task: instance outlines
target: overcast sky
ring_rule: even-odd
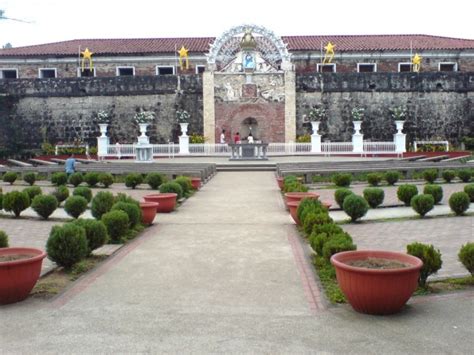
[[[387,1],[379,0],[335,0],[331,1],[301,0],[286,1],[280,0],[238,0],[234,1],[202,0],[153,1],[149,0],[116,1],[104,0],[0,0],[0,9],[5,10],[5,16],[30,21],[30,24],[7,20],[0,20],[0,46],[10,42],[14,47],[82,38],[122,38],[218,36],[224,31],[234,26],[246,23],[261,25],[273,31],[278,35],[386,34],[425,34],[474,39],[473,2],[406,0]]]

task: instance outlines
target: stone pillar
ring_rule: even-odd
[[[203,74],[203,122],[204,136],[208,143],[215,144],[215,113],[214,90],[214,71],[204,71]]]
[[[361,125],[362,121],[353,121],[354,127],[355,132],[352,137],[353,151],[355,153],[363,153],[363,134],[360,133]]]
[[[150,137],[146,136],[146,131],[149,124],[147,123],[139,123],[139,127],[141,135],[138,138],[138,144],[149,144],[149,138]]]
[[[291,70],[287,70],[284,75],[285,85],[285,144],[296,140],[296,93],[295,72]]]
[[[179,154],[189,154],[189,136],[187,135],[188,123],[180,123],[181,129],[182,134],[179,137]]]
[[[97,137],[97,155],[99,160],[103,159],[108,153],[109,137],[106,136],[107,128],[108,124],[99,124],[101,136]]]
[[[396,135],[395,133],[394,135],[395,151],[400,154],[406,152],[406,134],[402,133],[403,128],[405,121],[397,120],[396,122],[395,120],[397,131]]]
[[[318,134],[319,127],[320,123],[320,121],[311,121],[312,128],[311,143],[311,152],[314,153],[321,153],[321,135]]]

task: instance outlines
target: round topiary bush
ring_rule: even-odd
[[[450,183],[456,176],[456,172],[453,170],[446,170],[442,171],[442,178],[448,183]]]
[[[114,203],[114,198],[113,194],[109,192],[101,191],[96,194],[93,198],[91,202],[91,213],[93,217],[97,219],[101,219],[102,215],[110,211]]]
[[[411,200],[411,206],[421,217],[425,216],[428,212],[432,210],[434,206],[434,199],[432,195],[430,194],[421,194],[414,196]]]
[[[114,178],[112,174],[108,173],[100,173],[99,176],[99,183],[105,187],[106,189],[114,183]]]
[[[423,176],[424,180],[430,184],[433,184],[435,180],[436,180],[438,176],[438,172],[437,169],[428,169],[423,171]]]
[[[183,191],[181,185],[175,182],[166,182],[168,183],[163,183],[160,187],[159,191],[162,193],[175,193],[177,194],[177,198],[179,199],[183,197]]]
[[[332,178],[333,181],[336,186],[341,187],[349,187],[352,181],[352,174],[348,173],[338,173],[340,174],[335,174]]]
[[[23,192],[26,192],[28,195],[30,199],[31,202],[35,196],[43,194],[42,193],[42,189],[38,186],[31,186],[24,189],[23,188]]]
[[[449,205],[451,209],[456,215],[460,215],[464,214],[464,212],[468,210],[470,204],[470,200],[468,194],[464,192],[456,192],[451,195],[449,199]]]
[[[136,204],[132,203],[120,202],[116,202],[112,207],[111,211],[120,210],[126,213],[127,213],[129,220],[129,226],[132,228],[139,224],[141,221],[141,210]]]
[[[11,186],[16,181],[18,177],[17,173],[13,172],[6,172],[3,176],[3,181],[10,184]]]
[[[8,212],[14,212],[15,217],[19,217],[22,211],[26,209],[30,206],[30,199],[27,193],[18,191],[11,191],[13,192],[6,193],[3,197],[3,209]]]
[[[122,240],[126,235],[128,231],[129,227],[129,219],[127,214],[123,211],[119,210],[114,210],[116,211],[111,211],[102,215],[101,221],[103,222],[106,227],[112,242],[118,243],[122,241]]]
[[[50,233],[46,246],[46,250],[49,258],[55,263],[68,269],[88,255],[88,248],[85,229],[71,223],[68,223],[62,226],[53,226]]]
[[[434,204],[437,204],[442,200],[443,196],[443,190],[441,186],[439,185],[432,184],[428,184],[424,186],[423,193],[426,194],[432,195],[434,199]]]
[[[470,242],[465,245],[462,246],[458,254],[459,261],[463,264],[466,269],[472,274],[470,275],[474,275],[474,243]]]
[[[58,186],[51,194],[56,198],[58,202],[58,206],[65,200],[69,197],[69,189],[65,186]]]
[[[437,272],[441,268],[442,264],[441,254],[439,250],[435,250],[433,245],[428,245],[416,242],[407,245],[407,253],[416,257],[422,260],[423,264],[422,268],[420,271],[419,284],[422,288],[425,286],[428,276]]]
[[[54,196],[50,195],[38,195],[33,198],[31,205],[32,208],[38,215],[44,219],[48,219],[49,216],[57,209],[58,205],[58,201]]]
[[[95,172],[89,172],[85,174],[83,178],[85,183],[90,187],[94,187],[98,184],[99,180],[99,173]]]
[[[368,183],[372,186],[378,186],[382,180],[383,176],[379,173],[370,173],[368,174],[367,175],[367,179]]]
[[[0,230],[0,248],[5,248],[9,247],[9,240],[8,236],[5,231]]]
[[[301,223],[303,225],[306,218],[306,215],[310,213],[314,213],[316,214],[322,212],[324,208],[322,206],[319,200],[314,199],[310,198],[303,198],[300,202],[297,209],[297,216]]]
[[[88,202],[87,201],[84,197],[80,196],[70,196],[66,201],[64,207],[64,209],[68,215],[72,216],[73,218],[77,218],[83,213],[84,213],[87,207]]]
[[[384,176],[385,179],[389,185],[393,185],[398,182],[398,181],[400,178],[400,173],[397,171],[387,171]]]
[[[345,251],[356,250],[356,246],[353,242],[349,234],[345,233],[340,233],[342,234],[337,234],[329,238],[324,244],[322,250],[322,254],[324,258],[328,261],[330,260],[331,256],[337,253]]]
[[[351,221],[354,222],[362,217],[368,212],[369,206],[365,199],[357,195],[353,194],[346,197],[343,204],[343,209],[347,215],[351,216]]]
[[[472,174],[471,170],[469,169],[462,169],[457,172],[458,177],[463,181],[461,182],[469,182],[471,178]]]
[[[132,174],[128,174],[125,179],[125,185],[130,188],[135,189],[136,187],[137,186],[143,182],[143,177],[141,174],[135,173],[130,173]]]
[[[120,202],[131,203],[137,205],[139,208],[140,206],[140,202],[134,199],[127,194],[123,193],[118,193],[114,198],[114,204]]]
[[[159,187],[165,180],[165,176],[159,173],[153,172],[151,173],[149,173],[146,178],[146,182],[151,188],[155,190],[159,188]]]
[[[51,177],[51,183],[54,185],[59,186],[64,185],[67,183],[68,179],[67,174],[63,172],[55,172],[57,173],[53,173]]]
[[[89,219],[78,219],[72,222],[72,223],[81,227],[85,229],[86,236],[88,243],[88,255],[94,250],[104,245],[108,241],[108,236],[106,227],[103,222],[95,220]]]
[[[368,203],[371,208],[375,208],[382,204],[384,200],[385,195],[384,194],[384,190],[380,188],[367,188],[363,190],[363,194],[364,198]]]
[[[340,188],[335,191],[334,196],[337,203],[340,207],[341,208],[343,208],[343,204],[346,197],[353,194],[353,192],[349,189],[344,188]]]
[[[183,195],[185,195],[189,193],[189,192],[193,190],[192,185],[191,178],[184,176],[179,176],[173,180],[175,181],[173,182],[179,183],[183,191]]]
[[[78,172],[74,172],[76,173],[71,174],[68,179],[68,183],[74,186],[75,187],[79,186],[83,181],[84,178],[83,177],[82,173]]]
[[[23,180],[31,186],[34,185],[34,184],[36,180],[36,173],[32,172],[28,172],[23,175]]]
[[[410,206],[411,200],[412,198],[418,194],[418,190],[416,186],[417,185],[407,184],[403,184],[405,185],[400,185],[397,190],[397,196],[400,201],[404,202],[405,206]]]
[[[464,187],[464,192],[467,193],[470,199],[470,202],[474,202],[474,184],[469,184]]]
[[[76,187],[73,191],[73,196],[80,196],[84,197],[87,201],[88,203],[91,201],[92,197],[92,191],[89,187],[83,186],[79,186],[81,187]]]

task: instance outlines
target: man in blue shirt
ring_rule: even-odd
[[[75,164],[76,160],[74,158],[74,154],[71,154],[69,158],[66,160],[65,165],[65,171],[68,177],[75,172]]]

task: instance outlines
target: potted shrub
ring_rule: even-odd
[[[199,190],[201,186],[201,178],[197,177],[191,177],[191,183],[193,187],[194,190]]]
[[[154,202],[158,204],[156,207],[156,212],[161,213],[167,213],[172,212],[175,208],[178,194],[170,192],[168,193],[150,194],[143,197],[146,202]]]
[[[312,192],[289,192],[285,193],[285,196],[287,204],[290,202],[293,202],[302,200],[304,198],[309,198],[316,199],[316,201],[319,197],[319,194]]]
[[[155,218],[159,203],[155,202],[140,202],[140,206],[142,213],[142,223],[146,225],[151,225],[153,222]]]
[[[372,314],[392,314],[400,311],[417,287],[421,268],[423,264],[421,260],[416,257],[402,253],[376,250],[365,250],[361,251],[350,251],[338,253],[332,256],[331,261],[336,270],[336,275],[339,286],[354,310],[358,312]]]

